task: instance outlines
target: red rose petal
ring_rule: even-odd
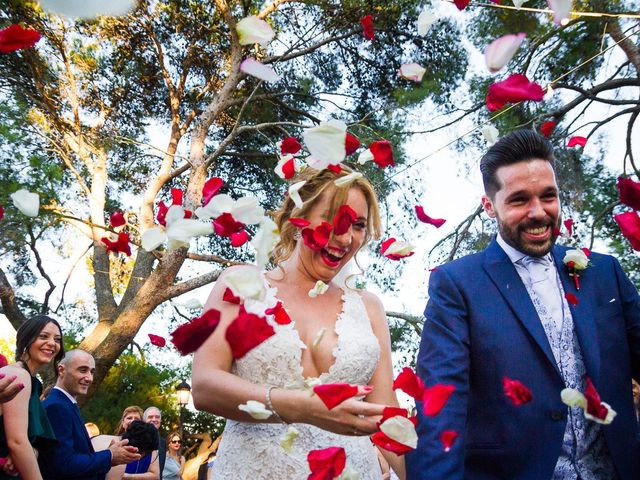
[[[327,169],[333,172],[337,175],[341,173],[342,169],[341,165],[340,164],[336,164],[336,165],[331,164],[327,166]]]
[[[129,243],[129,234],[125,232],[118,233],[118,238],[115,242],[110,240],[109,238],[104,237],[100,240],[106,245],[106,253],[112,252],[116,254],[119,253],[123,253],[130,257],[131,251]]]
[[[224,181],[220,178],[216,177],[212,177],[206,181],[203,187],[202,192],[202,205],[206,206],[213,197],[217,194],[220,189],[224,184]]]
[[[361,18],[360,22],[363,28],[363,35],[366,39],[370,40],[374,40],[373,17],[372,15],[367,15]]]
[[[194,352],[204,343],[217,327],[220,321],[220,312],[215,309],[209,309],[199,317],[194,318],[189,322],[178,327],[175,331],[171,333],[172,342],[176,348],[183,356]]]
[[[327,407],[328,409],[332,409],[344,401],[358,394],[358,386],[345,383],[335,383],[333,384],[323,384],[314,386],[313,390]]]
[[[183,191],[180,189],[176,188],[172,188],[171,191],[172,201],[172,205],[176,205],[181,206],[183,205]]]
[[[4,207],[0,205],[0,221],[1,221],[4,215]]]
[[[309,221],[303,218],[296,217],[292,217],[287,220],[297,228],[304,228],[310,225]]]
[[[459,435],[456,431],[450,430],[446,430],[441,433],[440,439],[443,446],[445,452],[449,452],[453,444]]]
[[[223,301],[234,304],[238,304],[238,306],[241,302],[241,298],[239,296],[235,296],[230,288],[227,287],[224,292],[223,295]]]
[[[565,298],[569,304],[573,305],[574,306],[578,304],[579,302],[578,298],[574,294],[570,293],[565,293]]]
[[[116,228],[122,226],[126,224],[126,221],[123,213],[121,212],[113,212],[110,216],[109,223],[111,227]]]
[[[389,437],[383,432],[380,431],[373,434],[370,438],[372,442],[379,447],[392,452],[398,455],[403,455],[413,450],[413,448],[398,442],[394,440]]]
[[[508,103],[516,103],[527,100],[540,101],[544,98],[544,91],[541,86],[534,82],[529,81],[525,75],[521,74],[513,74],[505,80],[494,83],[489,86],[486,100],[487,106],[490,111],[498,110],[504,107]]]
[[[151,343],[156,346],[160,347],[164,347],[166,345],[166,341],[164,337],[149,333],[148,335]]]
[[[461,11],[465,9],[468,5],[469,4],[469,0],[454,0],[454,3],[459,10]]]
[[[526,404],[532,400],[532,395],[530,390],[522,383],[520,381],[511,379],[505,376],[503,379],[503,388],[505,396],[511,400],[514,405],[519,406]]]
[[[600,397],[589,377],[586,380],[586,388],[584,392],[584,395],[587,401],[587,412],[593,416],[602,420],[606,418],[608,411],[607,407],[602,404]]]
[[[295,171],[295,160],[292,158],[285,162],[282,166],[282,171],[284,178],[288,180],[289,179],[293,178],[296,172]]]
[[[342,235],[346,233],[351,227],[351,225],[357,222],[357,213],[348,205],[341,205],[333,219],[333,231],[335,235]]]
[[[236,221],[230,213],[224,213],[213,220],[213,225],[215,233],[223,237],[229,237],[235,233],[239,233],[244,229],[245,225],[243,223]]]
[[[434,416],[438,415],[449,399],[455,388],[453,385],[437,384],[432,387],[426,388],[422,397],[423,405],[423,413],[427,416]]]
[[[557,124],[556,122],[552,121],[548,121],[543,123],[540,127],[540,133],[547,138],[551,136]]]
[[[22,49],[31,47],[37,43],[41,38],[40,33],[33,29],[24,28],[18,24],[13,24],[6,28],[0,30],[0,52],[7,53]]]
[[[273,307],[265,310],[265,315],[273,315],[276,322],[281,325],[285,325],[291,323],[291,319],[283,305],[281,301],[278,301],[276,305]]]
[[[299,141],[294,137],[289,136],[282,140],[280,147],[282,155],[291,154],[296,154],[302,147]]]
[[[582,248],[581,249],[587,257],[590,257],[591,253],[591,252],[588,248],[584,247]]]
[[[0,368],[4,367],[4,366],[8,365],[8,361],[6,357],[4,355],[0,354]]]
[[[640,182],[637,182],[627,177],[619,177],[617,181],[617,188],[619,193],[620,202],[636,210],[640,210]]]
[[[230,238],[232,246],[237,248],[240,247],[246,243],[249,239],[249,235],[246,230],[242,230],[239,232],[237,232],[230,235]]]
[[[313,229],[309,228],[304,228],[301,232],[304,244],[314,251],[320,251],[327,245],[330,237],[333,226],[327,222],[324,221]]]
[[[403,391],[403,392],[417,400],[422,400],[423,394],[424,396],[425,387],[422,381],[410,367],[404,367],[400,374],[395,379],[392,386],[393,390],[399,389]]]
[[[416,252],[411,252],[405,255],[393,254],[387,254],[386,251],[396,240],[396,239],[392,237],[382,242],[380,251],[383,256],[389,259],[396,261],[412,256]]]
[[[162,200],[158,204],[158,212],[156,218],[157,222],[161,225],[166,226],[166,215],[168,211],[168,208]]]
[[[344,470],[346,463],[346,454],[344,448],[340,447],[329,447],[321,450],[313,450],[308,453],[307,459],[311,473],[307,480],[332,480],[340,475]]]
[[[356,152],[360,145],[360,142],[357,137],[348,132],[347,132],[345,140],[345,144],[346,154],[348,156]]]
[[[423,207],[419,205],[415,205],[415,210],[418,218],[421,222],[429,224],[434,226],[439,229],[446,221],[446,219],[441,219],[433,218],[427,215],[424,211]]]
[[[587,142],[587,138],[580,136],[574,136],[570,138],[568,142],[567,147],[571,148],[572,147],[579,146],[583,147],[585,146]]]
[[[570,236],[571,238],[573,231],[573,223],[574,225],[573,219],[569,218],[563,222],[564,225],[567,230],[569,238]]]
[[[636,212],[625,212],[625,213],[614,215],[614,219],[618,225],[623,235],[630,242],[633,249],[640,252],[640,219]]]
[[[231,348],[233,358],[238,359],[243,357],[251,350],[275,334],[273,327],[266,321],[265,317],[246,312],[242,306],[241,306],[237,317],[229,325],[225,333],[225,337]]]
[[[374,157],[374,161],[380,168],[384,168],[388,166],[395,166],[392,149],[390,142],[383,140],[374,142],[368,147]]]

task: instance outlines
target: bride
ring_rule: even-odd
[[[251,267],[232,267],[223,272],[208,298],[205,309],[215,308],[221,312],[220,325],[196,353],[193,362],[193,397],[196,407],[228,419],[213,470],[213,479],[307,479],[310,473],[307,457],[309,451],[341,446],[346,452],[346,471],[355,472],[360,480],[383,478],[375,448],[368,437],[378,430],[376,424],[385,406],[397,406],[397,400],[392,389],[393,378],[389,332],[382,303],[373,294],[331,282],[340,271],[369,240],[380,235],[380,222],[376,195],[370,183],[362,177],[344,186],[336,186],[335,181],[352,173],[344,168],[339,175],[329,170],[315,171],[307,169],[299,180],[307,180],[299,192],[304,204],[298,209],[290,195],[274,216],[282,237],[273,252],[276,269],[264,273],[264,291],[258,311],[269,309],[281,302],[291,319],[291,323],[277,322],[272,314],[266,318],[276,333],[235,361],[229,344],[225,339],[225,330],[239,314],[238,305],[222,300],[227,286],[225,279],[234,269]],[[304,219],[310,223],[307,228],[313,229],[325,222],[331,223],[342,205],[348,205],[357,215],[340,235],[332,234],[325,247],[300,232],[289,218]],[[310,393],[309,385],[313,382],[325,384],[346,383],[359,385],[358,395],[329,410],[318,396]],[[262,402],[271,412],[268,418],[259,421],[238,407],[251,400]],[[404,478],[404,459],[383,449],[382,453],[400,478]],[[327,291],[314,297],[309,294],[319,280],[328,285]],[[282,437],[297,432],[297,436],[287,451],[280,445]],[[244,306],[255,308],[247,298]]]

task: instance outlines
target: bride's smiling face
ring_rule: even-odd
[[[332,235],[326,247],[319,251],[315,251],[305,245],[303,239],[298,239],[298,258],[302,267],[311,278],[321,280],[327,283],[347,264],[364,243],[367,232],[367,220],[369,207],[365,196],[359,188],[351,188],[348,193],[346,204],[350,206],[357,214],[357,221],[342,235]],[[330,223],[334,220],[330,217],[331,197],[332,191],[326,191],[311,209],[306,219],[311,223],[308,228],[315,228],[324,221]]]

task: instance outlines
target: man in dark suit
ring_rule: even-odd
[[[439,415],[426,418],[419,403],[418,448],[407,456],[408,478],[412,480],[549,480],[637,480],[640,476],[640,449],[632,393],[632,378],[640,378],[640,300],[637,292],[613,256],[590,254],[588,268],[580,270],[577,284],[564,260],[568,248],[554,245],[561,224],[559,194],[555,177],[553,152],[550,143],[532,130],[519,130],[504,137],[488,150],[480,164],[486,194],[481,198],[486,213],[497,221],[498,234],[485,251],[440,266],[431,274],[425,324],[417,364],[418,373],[427,387],[437,384],[452,384],[456,389]],[[605,425],[586,419],[582,408],[569,408],[561,401],[561,391],[569,387],[584,393],[589,378],[602,398],[618,413],[612,423]],[[531,390],[532,400],[527,403],[514,402],[504,393],[505,378],[519,381]],[[460,434],[450,451],[445,451],[439,438],[448,429]]]
[[[40,469],[45,480],[63,479],[68,480],[101,480],[113,465],[126,464],[140,458],[136,448],[127,445],[127,440],[113,442],[108,449],[97,452],[94,451],[78,407],[76,399],[79,395],[85,395],[92,382],[96,363],[90,353],[78,349],[67,352],[58,367],[58,378],[55,386],[42,403],[58,440],[52,447],[40,452],[39,459]]]
[[[160,409],[154,406],[150,406],[143,412],[143,421],[150,424],[154,425],[158,432],[159,438],[158,454],[160,473],[160,477],[162,480],[162,472],[163,472],[166,459],[166,438],[161,435],[161,423],[162,415]]]

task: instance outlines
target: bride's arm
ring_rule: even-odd
[[[388,325],[384,308],[380,300],[374,295],[368,292],[362,292],[363,298],[372,326],[373,331],[377,338],[380,346],[380,358],[370,384],[373,388],[372,392],[366,397],[367,402],[371,402],[393,406],[399,406],[396,395],[392,388],[393,382],[393,371],[391,353],[391,343]],[[378,449],[401,480],[404,480],[406,475],[404,458],[384,449]]]
[[[265,420],[256,420],[246,413],[238,409],[239,405],[255,400],[266,404],[265,397],[269,386],[251,383],[231,373],[233,359],[230,347],[225,339],[225,330],[238,314],[239,307],[222,300],[223,294],[226,287],[224,280],[227,270],[218,279],[205,305],[205,311],[213,307],[221,312],[220,324],[195,354],[193,362],[192,377],[192,391],[194,404],[197,409],[235,420],[258,423],[278,423],[274,415]],[[333,432],[352,435],[355,429],[364,434],[371,434],[377,431],[375,416],[382,414],[384,406],[350,399],[329,411],[318,397],[305,391],[296,391],[273,388],[270,395],[274,410],[286,421],[292,423],[308,423]]]

